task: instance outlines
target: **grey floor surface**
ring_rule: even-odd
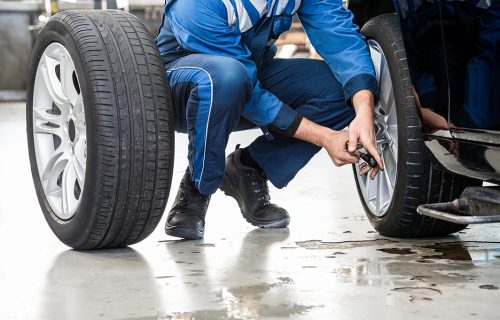
[[[319,154],[285,190],[271,190],[274,201],[290,210],[292,218],[290,228],[282,230],[262,230],[253,228],[241,218],[236,202],[220,193],[214,195],[208,212],[206,238],[202,241],[178,242],[163,233],[164,218],[152,236],[141,243],[124,249],[92,252],[76,252],[61,244],[49,229],[39,208],[31,180],[25,135],[24,104],[0,104],[0,320],[23,319],[276,319],[282,318],[303,319],[500,319],[500,225],[473,226],[455,236],[438,239],[410,240],[386,239],[375,233],[366,218],[357,196],[350,167],[334,168],[324,151]],[[179,134],[177,138],[176,161],[173,188],[174,194],[186,164],[186,137]],[[258,135],[256,130],[232,135],[228,149],[239,143],[245,145]]]

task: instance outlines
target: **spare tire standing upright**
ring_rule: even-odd
[[[27,133],[32,174],[38,199],[47,222],[58,238],[67,245],[77,249],[109,248],[129,245],[143,240],[155,229],[165,209],[171,184],[174,148],[173,117],[164,66],[153,38],[138,19],[122,11],[66,11],[53,16],[38,36],[31,59],[27,106]]]

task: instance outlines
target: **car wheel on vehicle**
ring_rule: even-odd
[[[380,90],[380,100],[375,108],[375,117],[377,146],[381,155],[385,169],[373,181],[367,176],[359,176],[360,163],[353,166],[357,189],[364,209],[371,223],[380,234],[393,237],[425,237],[446,235],[464,229],[467,225],[461,225],[421,216],[416,211],[418,206],[425,203],[447,202],[459,197],[465,187],[476,182],[465,178],[447,173],[433,164],[430,154],[424,144],[421,126],[412,91],[412,85],[406,58],[405,48],[396,14],[385,14],[376,17],[367,22],[361,30],[366,38],[375,68]]]
[[[27,131],[31,170],[38,199],[44,215],[51,229],[63,243],[77,249],[88,249],[126,246],[143,240],[155,229],[165,209],[171,185],[174,151],[173,116],[164,67],[154,40],[142,23],[136,17],[121,11],[66,11],[57,14],[50,19],[37,38],[31,58],[29,86],[27,97]]]

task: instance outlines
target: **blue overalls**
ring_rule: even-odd
[[[315,145],[292,138],[303,116],[316,123],[338,130],[345,128],[355,116],[351,103],[352,95],[365,88],[379,94],[373,66],[364,39],[352,21],[352,14],[342,7],[342,0],[214,0],[210,1],[188,0],[166,1],[164,20],[156,40],[165,63],[175,111],[176,130],[189,134],[189,168],[197,188],[202,194],[209,195],[217,190],[224,174],[225,150],[229,135],[243,120],[273,131],[273,138],[259,137],[249,147],[250,154],[263,169],[268,179],[278,188],[286,186],[296,174],[320,149]],[[327,62],[309,59],[274,59],[275,48],[271,43],[282,33],[290,29],[293,13],[298,14],[314,46]]]
[[[429,65],[425,71],[431,70],[430,74],[426,72],[413,72],[412,79],[424,105],[428,107],[435,107],[437,111],[446,116],[449,103],[451,110],[451,119],[457,126],[477,128],[500,128],[500,0],[464,0],[460,1],[418,0],[398,0],[399,9],[404,26],[408,28],[411,34],[421,34],[430,20],[442,18],[451,22],[456,21],[461,25],[462,31],[458,32],[445,32],[446,58],[442,51],[442,42],[440,30],[433,31],[437,40],[431,45],[424,42],[422,46],[414,48],[413,53],[418,56]],[[448,65],[448,71],[444,67],[444,60]],[[452,23],[445,22],[444,29]],[[448,103],[448,88],[451,95]],[[444,99],[435,98],[439,95]],[[449,77],[450,83],[446,83]]]

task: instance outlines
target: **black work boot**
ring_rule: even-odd
[[[244,165],[241,161],[241,157],[242,149],[237,149],[227,157],[225,165],[225,173],[223,182],[220,188],[226,195],[232,197],[237,201],[243,216],[248,222],[255,226],[263,228],[283,228],[289,225],[290,218],[288,212],[284,209],[274,204],[270,203],[269,191],[265,175],[260,173],[255,169]]]
[[[166,234],[171,236],[188,239],[199,239],[203,238],[205,226],[205,217],[208,207],[210,199],[210,196],[202,195],[196,188],[189,172],[187,169],[186,172],[180,184],[179,190],[173,206],[168,215],[165,227]]]

